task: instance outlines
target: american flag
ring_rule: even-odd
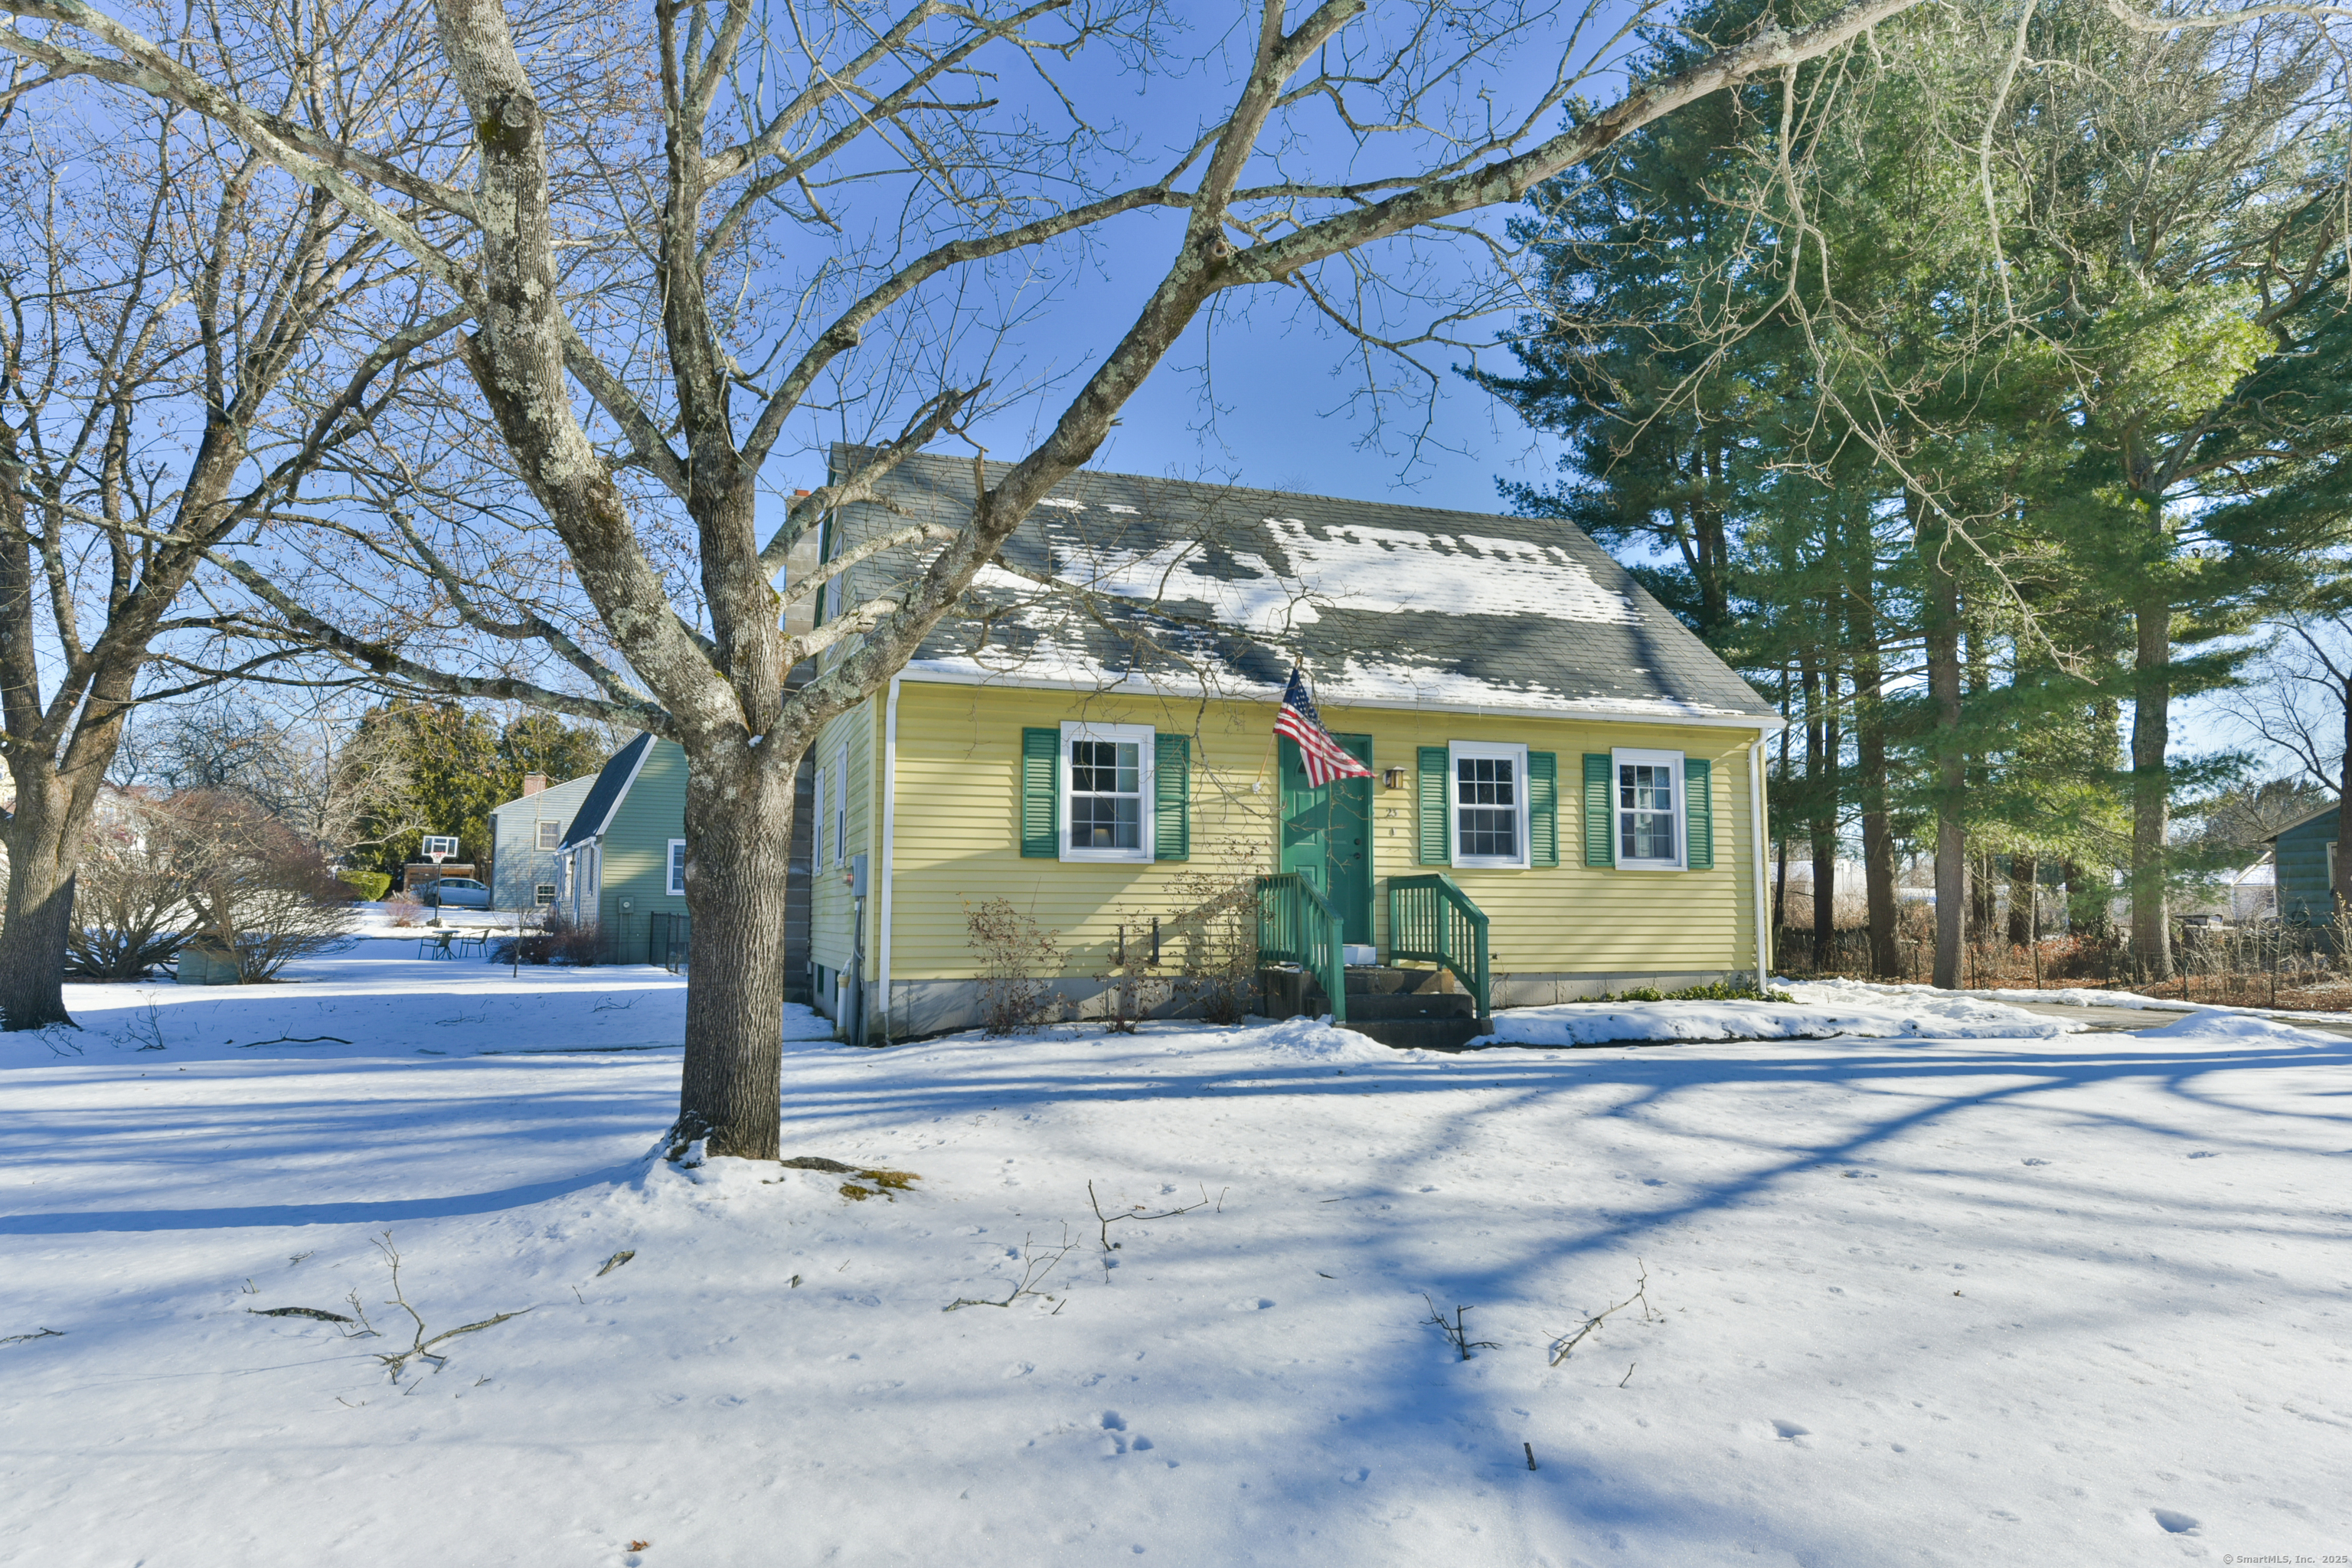
[[[1289,737],[1297,743],[1309,787],[1319,787],[1341,777],[1371,777],[1370,771],[1348,752],[1324,729],[1298,666],[1294,666],[1275,727],[1276,734]]]

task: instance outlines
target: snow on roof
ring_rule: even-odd
[[[944,624],[920,650],[908,673],[1113,687],[1135,682],[1255,698],[1278,690],[1294,658],[1307,663],[1319,701],[1607,714],[1652,719],[1773,720],[1776,711],[1589,539],[1565,522],[1316,497],[1089,471],[1073,477],[1030,516],[974,584],[983,613]],[[916,457],[887,476],[878,501],[845,509],[835,533],[845,543],[918,520],[957,525],[971,516],[973,467],[968,459]],[[852,595],[864,598],[913,560],[904,552],[858,570]],[[836,453],[836,472],[856,457]]]

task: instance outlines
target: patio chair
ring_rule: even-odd
[[[456,956],[452,944],[455,931],[444,931],[420,938],[419,957],[426,959],[450,959]]]
[[[455,955],[458,957],[481,957],[486,952],[486,931],[475,931],[457,932],[453,945]]]

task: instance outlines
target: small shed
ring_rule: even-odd
[[[234,955],[216,946],[195,943],[184,948],[176,962],[175,977],[179,984],[233,984],[240,983],[240,974]]]
[[[2289,924],[2323,925],[2334,921],[2332,892],[2337,843],[2339,806],[2332,803],[2269,837],[2273,847],[2274,883],[2278,915]]]

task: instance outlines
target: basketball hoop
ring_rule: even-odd
[[[433,879],[434,900],[434,915],[430,924],[437,927],[441,922],[440,868],[446,859],[458,852],[459,839],[452,836],[425,836],[422,840],[422,852],[436,866],[436,873]]]

